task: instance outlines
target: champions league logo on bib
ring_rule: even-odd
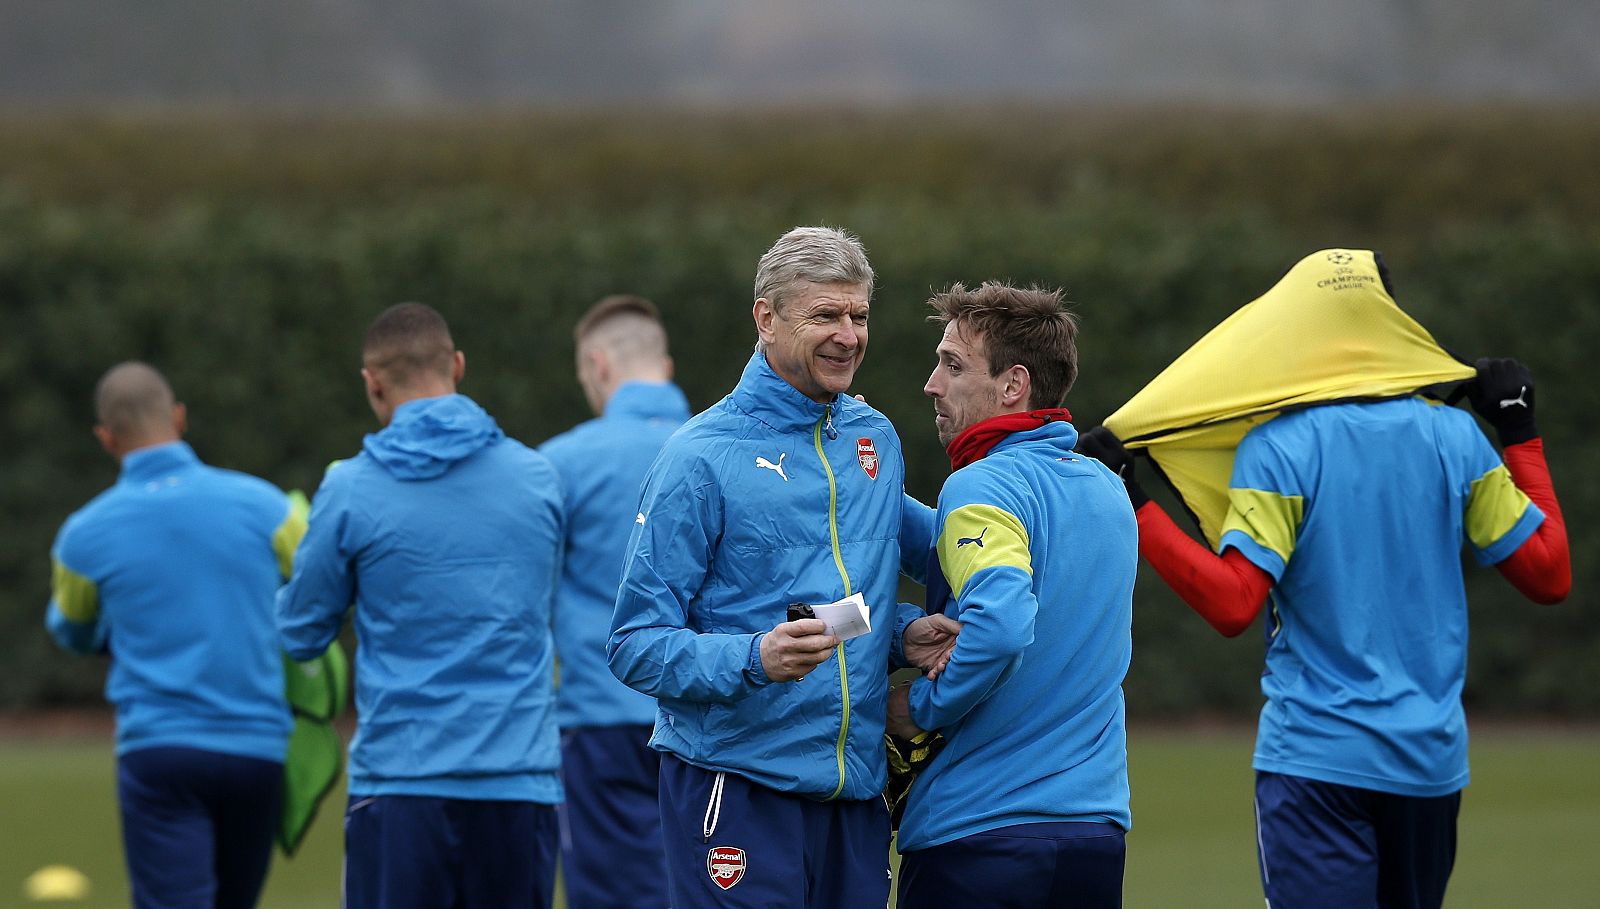
[[[729,890],[741,880],[746,870],[746,854],[743,848],[720,846],[709,850],[707,860],[707,871],[714,884],[724,891]]]

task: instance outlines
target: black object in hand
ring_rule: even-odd
[[[811,605],[804,603],[792,603],[787,608],[786,621],[791,622],[814,618],[815,616]]]
[[[1474,410],[1495,428],[1503,447],[1534,439],[1539,435],[1534,418],[1534,380],[1531,372],[1523,363],[1511,358],[1481,358],[1475,364],[1477,375],[1468,385],[1469,399]]]
[[[1098,426],[1081,436],[1076,447],[1076,451],[1098,460],[1123,480],[1131,504],[1136,510],[1148,500],[1148,496],[1142,489],[1134,477],[1134,458],[1111,431],[1103,426]]]

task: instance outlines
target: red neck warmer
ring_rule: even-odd
[[[984,420],[969,427],[953,438],[946,448],[954,471],[985,457],[994,446],[1007,436],[1015,432],[1034,429],[1054,421],[1071,421],[1071,415],[1066,408],[1055,408],[1005,414]]]

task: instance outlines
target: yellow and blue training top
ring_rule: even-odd
[[[1044,822],[1107,822],[1130,828],[1122,682],[1130,665],[1132,594],[1138,556],[1136,521],[1120,480],[1096,460],[1072,452],[1078,435],[1069,422],[1056,421],[1005,436],[986,456],[952,473],[939,496],[936,546],[942,577],[930,578],[928,607],[958,619],[963,626],[948,666],[935,681],[919,678],[910,689],[911,717],[920,728],[942,730],[947,744],[913,783],[899,830],[900,851],[926,848],[1001,827]]]
[[[279,489],[256,477],[204,465],[186,443],[174,442],[128,453],[116,484],[69,518],[59,533],[53,549],[53,592],[45,624],[64,648],[87,653],[109,649],[113,657],[105,692],[117,711],[117,753],[153,747],[186,747],[282,762],[291,724],[272,613],[275,592],[288,573],[293,553],[305,529],[304,516]]]
[[[1469,413],[1413,397],[1385,402],[1331,404],[1283,414],[1245,435],[1235,459],[1220,549],[1235,548],[1275,579],[1269,614],[1263,709],[1254,761],[1255,769],[1411,796],[1442,796],[1461,789],[1468,781],[1466,728],[1460,698],[1464,678],[1468,622],[1460,553],[1464,545],[1485,565],[1505,559],[1535,531],[1545,516],[1518,488]]]

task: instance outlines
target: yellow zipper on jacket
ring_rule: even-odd
[[[828,519],[833,557],[844,585],[844,592],[847,597],[853,593],[851,582],[844,563],[839,543],[837,520],[837,490],[835,477],[822,445],[822,432],[824,424],[831,420],[831,406],[826,406],[822,417],[814,426],[814,445],[828,480],[829,496]],[[850,716],[850,700],[844,642],[835,648],[839,664],[842,704],[841,728],[836,746],[836,752],[839,780],[838,785],[828,799],[838,798],[846,783],[845,752]]]

